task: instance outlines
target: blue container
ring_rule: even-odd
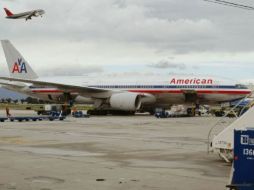
[[[233,172],[231,183],[231,185],[226,186],[228,187],[232,190],[254,190],[254,129],[246,129],[248,130],[240,131],[235,131],[234,134],[234,159],[232,172]]]

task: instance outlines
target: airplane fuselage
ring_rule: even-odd
[[[82,77],[83,79],[79,77],[59,77],[38,79],[38,80],[59,82],[72,85],[76,85],[89,87],[99,89],[104,89],[114,93],[123,92],[129,92],[148,95],[151,95],[153,100],[149,101],[144,101],[143,106],[163,107],[167,108],[174,104],[191,104],[195,103],[202,104],[219,104],[224,102],[228,102],[243,98],[252,92],[246,86],[235,83],[229,80],[220,79],[212,77],[171,77],[150,77],[137,80],[141,76],[133,77],[135,76],[127,77],[122,80],[117,80],[117,77],[107,77],[107,76],[102,79],[98,79],[97,77]],[[25,89],[21,90],[31,96],[37,97],[44,100],[55,101],[62,101],[63,91],[59,89],[50,87],[43,87],[29,86]],[[74,98],[76,103],[94,103],[95,99],[89,94],[89,96],[79,94],[78,92],[73,91],[69,94]]]
[[[46,13],[45,12],[45,11],[41,9],[37,9],[37,10],[30,11],[21,13],[14,14],[9,16],[6,16],[6,18],[11,19],[24,19],[22,18],[28,19],[32,19],[30,18],[34,16],[35,17],[41,16]]]
[[[75,77],[63,77],[41,78],[37,75],[23,57],[8,40],[1,40],[8,65],[10,77],[0,77],[4,81],[0,83],[7,88],[45,100],[61,103],[65,102],[88,103],[94,104],[95,109],[104,110],[108,109],[135,112],[137,110],[152,110],[156,107],[168,108],[174,104],[219,104],[223,102],[228,102],[243,98],[252,93],[247,87],[231,80],[207,76],[186,76],[169,76],[158,74],[119,74],[104,74]]]

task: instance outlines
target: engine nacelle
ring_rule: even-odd
[[[87,98],[79,95],[75,98],[75,103],[88,104],[93,104],[94,102],[95,101],[91,98]]]
[[[39,12],[35,12],[33,15],[36,17],[40,16],[40,13]]]
[[[125,111],[134,111],[138,110],[141,106],[141,96],[139,94],[128,92],[124,92],[122,93],[114,94],[110,97],[109,102],[110,102],[110,106],[114,109]]]

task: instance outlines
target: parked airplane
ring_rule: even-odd
[[[179,77],[175,76],[171,77],[147,77],[137,76],[123,77],[119,78],[107,76],[73,77],[63,77],[39,78],[27,62],[8,40],[2,40],[2,44],[10,73],[10,77],[0,77],[2,86],[11,90],[21,92],[45,100],[56,101],[54,102],[74,101],[77,103],[89,103],[94,104],[97,113],[106,113],[110,110],[116,110],[132,112],[139,110],[152,112],[156,107],[169,108],[174,104],[217,104],[243,98],[252,92],[246,86],[233,83],[232,80],[227,80],[211,77],[205,77],[189,76]]]
[[[46,13],[45,12],[45,11],[41,9],[34,10],[26,12],[15,14],[14,14],[9,10],[6,8],[4,8],[5,11],[7,16],[6,17],[6,18],[11,19],[20,19],[25,18],[27,22],[28,19],[32,19],[32,17],[36,17],[41,16]]]

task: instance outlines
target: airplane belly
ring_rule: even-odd
[[[156,103],[159,104],[180,104],[185,102],[185,98],[184,94],[180,94],[166,93],[163,93],[155,95],[156,99]]]
[[[201,104],[217,104],[221,102],[225,102],[234,101],[234,100],[243,98],[247,95],[243,94],[224,94],[213,92],[215,93],[198,93],[197,96],[197,102]],[[183,93],[162,93],[158,94],[154,94],[155,98],[156,96],[156,101],[155,106],[164,104],[165,105],[181,104],[192,103],[190,102],[186,102],[186,95]]]
[[[75,102],[77,103],[84,104],[92,104],[96,101],[94,99],[85,97],[83,96],[78,96],[75,98]]]
[[[203,94],[198,96],[200,97],[199,99],[201,104],[202,102],[207,103],[212,103],[227,102],[232,101],[238,99],[244,98],[245,96],[246,95],[241,95],[225,94]]]

